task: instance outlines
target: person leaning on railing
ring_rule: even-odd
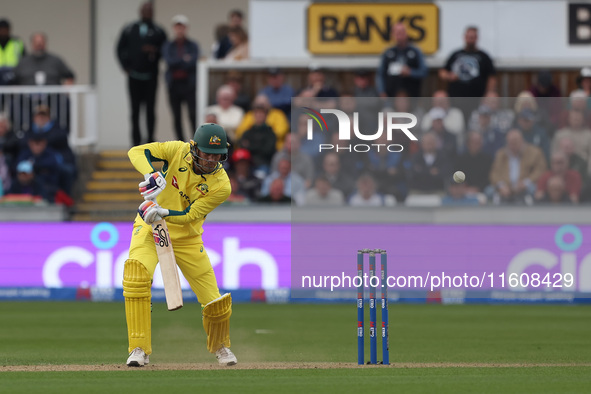
[[[70,85],[74,83],[75,76],[74,73],[60,57],[51,53],[47,52],[47,36],[41,32],[32,33],[31,40],[31,53],[24,56],[14,70],[15,76],[15,84],[24,85]]]

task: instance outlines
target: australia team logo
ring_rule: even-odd
[[[203,183],[198,185],[197,184],[196,189],[203,195],[205,195],[209,190],[208,185]]]
[[[220,145],[221,143],[221,141],[219,137],[215,135],[211,137],[210,138],[209,144],[212,145]]]

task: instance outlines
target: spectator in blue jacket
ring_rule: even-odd
[[[269,68],[267,75],[267,84],[264,88],[260,90],[259,95],[263,94],[268,97],[272,107],[282,110],[289,119],[291,115],[291,100],[295,95],[295,91],[289,84],[285,83],[285,77],[279,68]]]
[[[31,133],[42,136],[47,142],[48,147],[54,152],[58,162],[58,174],[59,180],[58,187],[71,196],[73,185],[77,176],[77,171],[75,155],[69,145],[67,132],[62,129],[55,121],[51,119],[50,110],[46,105],[40,105],[35,109]]]
[[[42,189],[41,195],[49,202],[53,202],[58,189],[59,173],[59,160],[55,151],[48,147],[47,135],[40,133],[28,132],[27,135],[27,145],[21,152],[17,161],[19,165],[23,162],[29,162],[32,164],[35,177],[39,182]],[[17,172],[19,171],[17,166]]]
[[[166,81],[168,86],[169,100],[173,116],[175,133],[176,132],[177,139],[184,141],[182,122],[182,112],[181,107],[183,102],[186,103],[192,128],[192,130],[196,130],[196,66],[199,56],[199,46],[196,42],[188,38],[186,34],[188,27],[188,18],[184,15],[177,15],[172,19],[174,39],[165,43],[162,50],[165,61],[168,67],[166,74]]]

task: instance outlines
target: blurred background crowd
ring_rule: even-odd
[[[222,78],[211,79],[213,94],[204,114],[205,121],[218,123],[226,129],[233,148],[225,165],[234,189],[228,203],[290,203],[309,206],[416,206],[514,204],[577,204],[591,201],[589,173],[591,162],[591,68],[582,67],[573,91],[561,91],[549,70],[538,71],[531,87],[512,98],[500,97],[494,61],[478,43],[478,26],[466,26],[463,40],[437,73],[437,89],[431,89],[423,83],[429,72],[421,50],[409,40],[404,23],[395,23],[391,30],[392,46],[383,51],[376,69],[365,68],[338,74],[310,63],[307,75],[291,74],[289,69],[266,66],[264,77],[246,88],[244,73],[234,70],[224,71]],[[249,60],[249,43],[242,10],[230,10],[227,21],[215,28],[216,44],[204,51],[188,32],[190,22],[185,15],[175,15],[168,30],[154,22],[151,2],[141,5],[139,19],[121,29],[113,55],[126,76],[130,105],[130,138],[132,146],[157,140],[155,127],[157,84],[163,69],[175,137],[187,141],[197,127],[197,63],[204,57],[230,63]],[[0,97],[0,195],[6,200],[32,197],[37,200],[71,206],[76,203],[75,185],[79,180],[76,154],[68,144],[69,124],[59,121],[68,105],[58,107],[41,92],[19,96],[17,104],[12,97]],[[12,35],[10,19],[0,19],[0,84],[29,86],[66,85],[75,82],[75,73],[58,55],[48,51],[49,38],[42,32],[32,32],[28,42]],[[358,153],[351,146],[368,142],[357,140],[339,141],[334,116],[326,116],[327,128],[321,131],[314,122],[312,137],[307,133],[311,117],[301,108],[340,108],[355,124],[354,113],[359,113],[359,128],[367,135],[384,125],[378,125],[378,113],[405,112],[414,114],[419,121],[412,131],[418,142],[399,132],[388,142],[385,131],[375,144],[396,144],[404,148],[396,153],[383,148]],[[457,185],[450,176],[458,169],[466,173],[466,182]],[[183,110],[187,113],[191,130],[183,130]],[[329,144],[334,149],[319,151],[320,144]]]

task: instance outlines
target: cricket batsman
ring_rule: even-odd
[[[202,306],[203,325],[207,336],[207,349],[214,354],[221,365],[235,365],[238,361],[230,349],[229,323],[232,302],[230,293],[220,296],[214,272],[202,241],[203,225],[206,216],[227,199],[231,192],[229,179],[221,163],[228,158],[228,145],[225,130],[217,124],[202,124],[196,131],[192,140],[188,143],[182,141],[156,142],[134,147],[127,153],[133,165],[146,179],[138,185],[145,200],[140,206],[134,224],[129,254],[124,266],[123,290],[129,342],[127,365],[131,367],[141,367],[149,363],[149,356],[152,352],[151,339],[151,285],[158,258],[152,231],[151,224],[164,218],[168,227],[176,261]],[[163,162],[162,172],[155,171],[152,162]]]

